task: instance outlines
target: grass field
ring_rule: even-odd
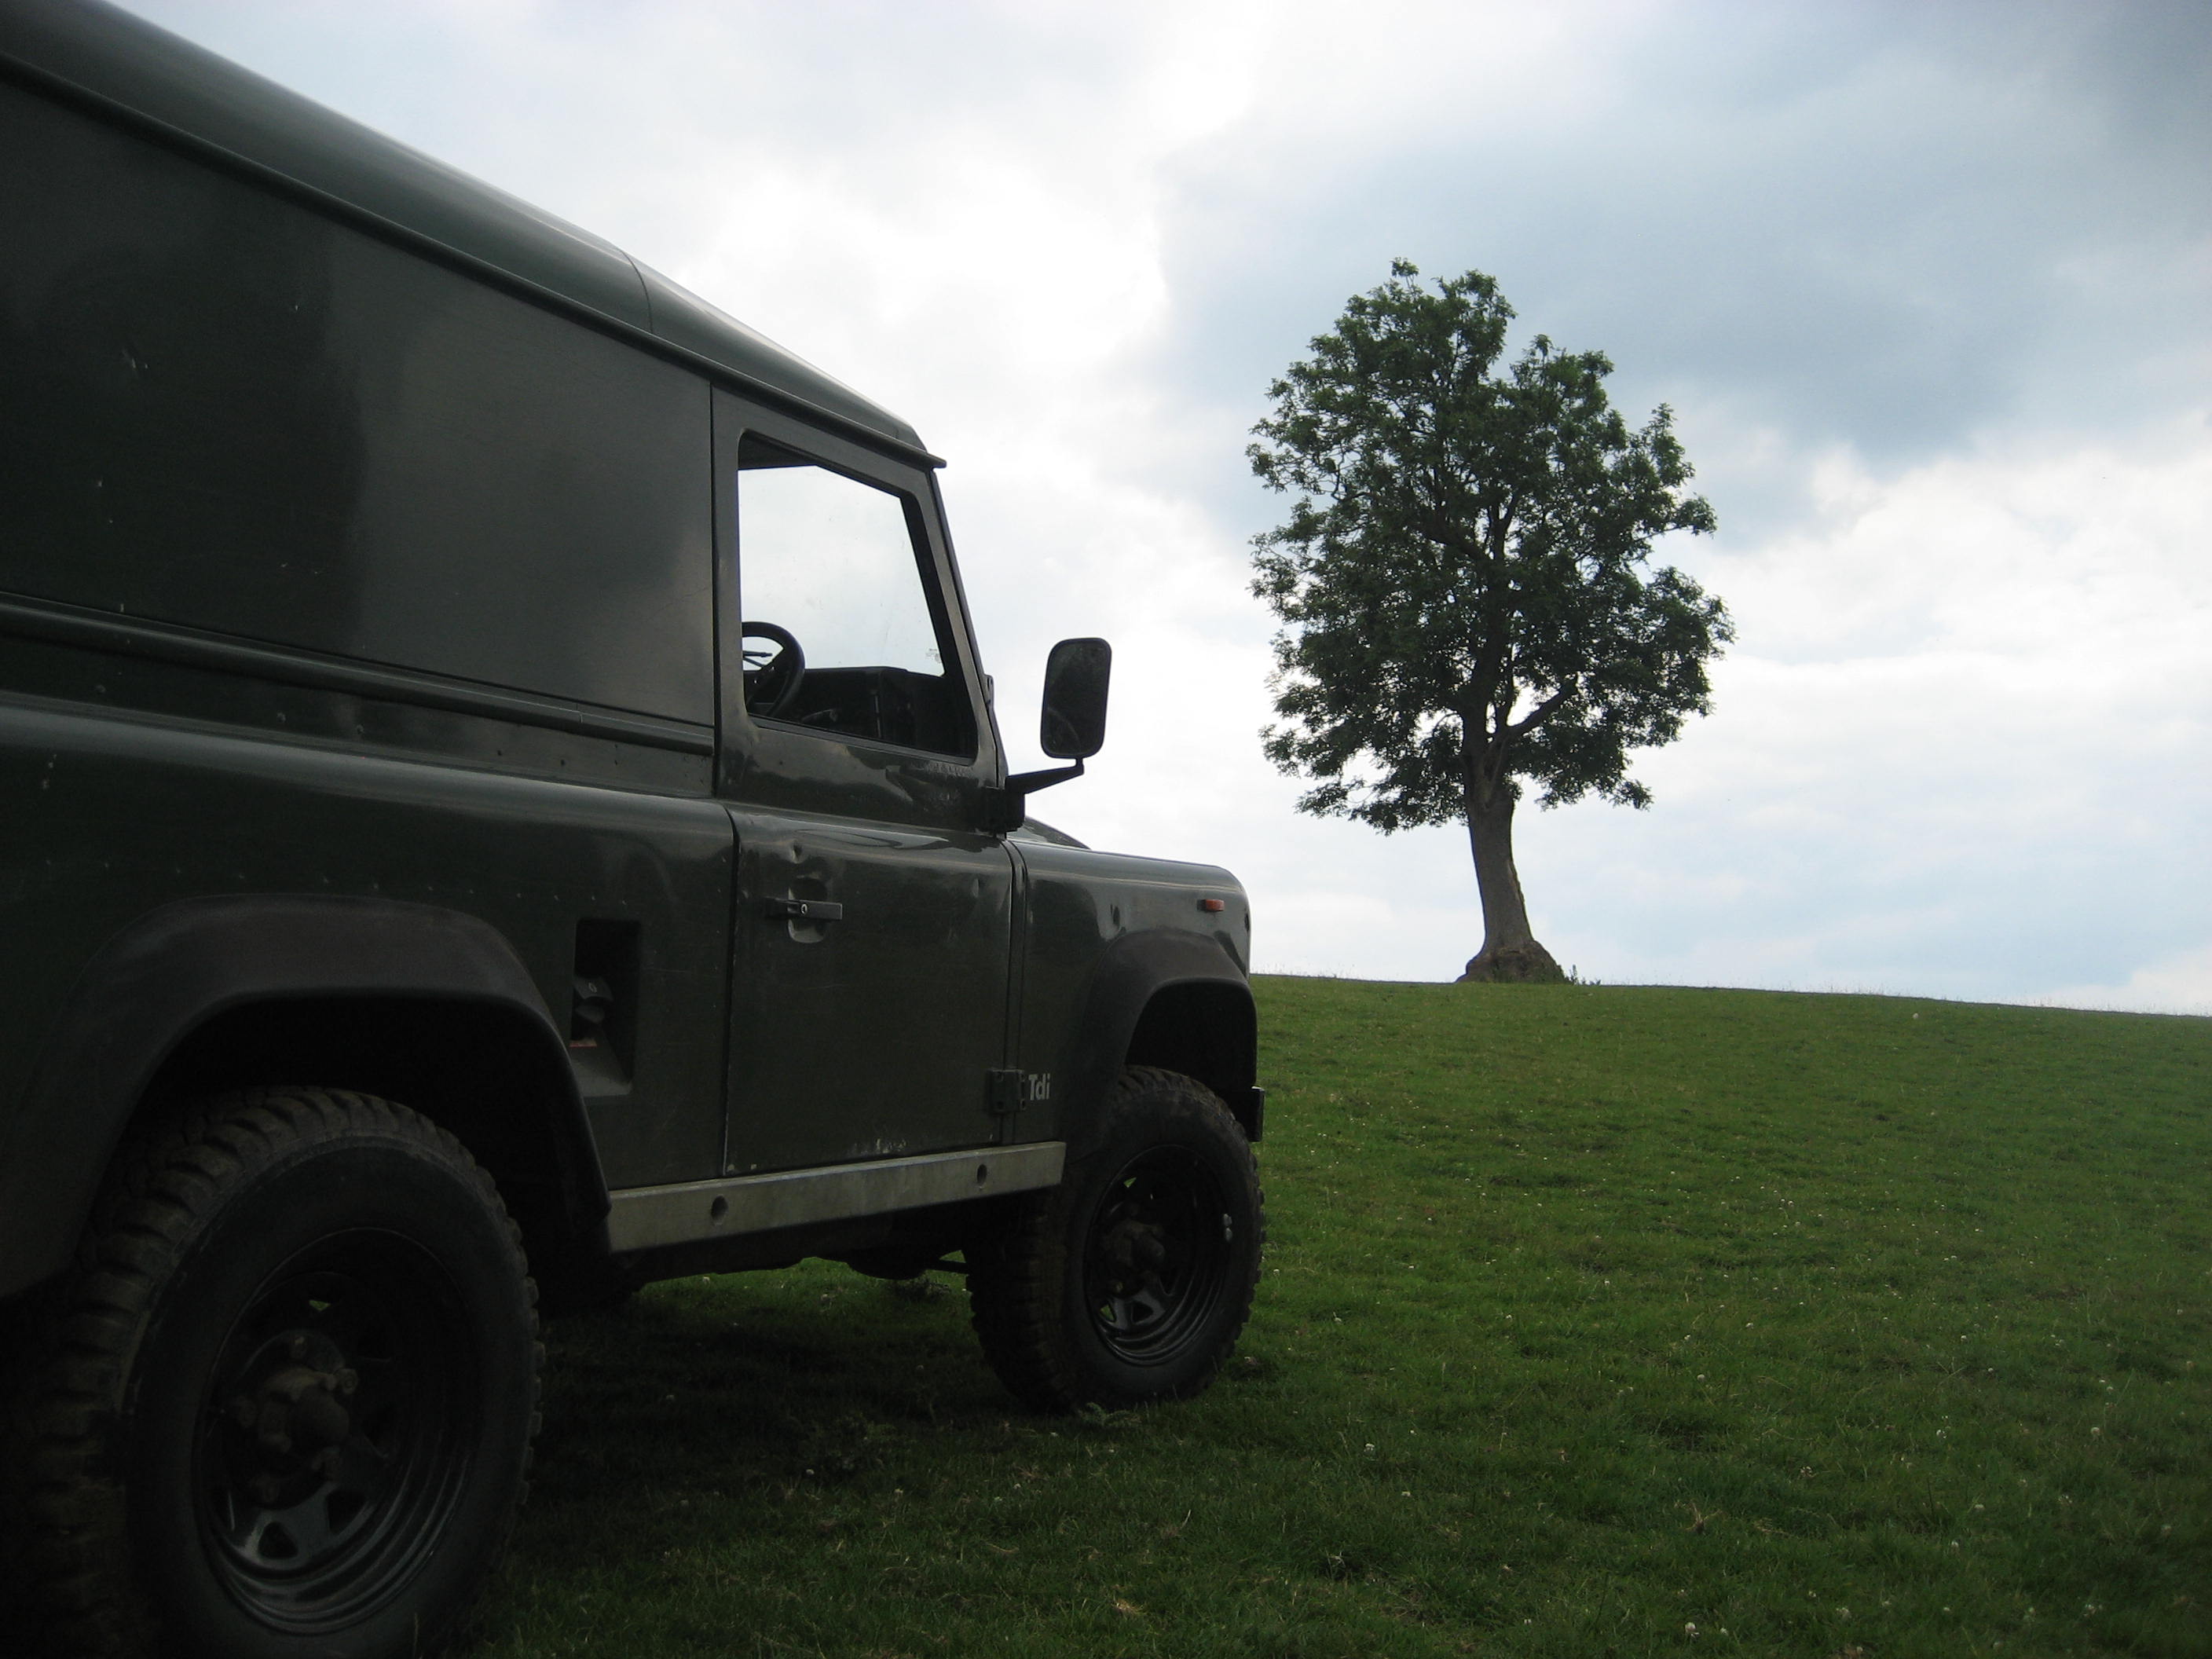
[[[483,1626],[488,1654],[931,1656],[1802,1655],[2212,1655],[2212,1022],[1856,997],[1657,988],[1443,987],[1277,979],[1261,981],[1272,1252],[1243,1357],[1206,1398],[1173,1408],[1066,1421],[1023,1415],[981,1364],[956,1280],[895,1288],[827,1267],[655,1287],[623,1310],[556,1325],[536,1495]]]

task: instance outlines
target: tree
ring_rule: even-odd
[[[1255,592],[1283,622],[1271,684],[1280,722],[1263,733],[1267,754],[1282,770],[1320,781],[1297,803],[1303,811],[1352,817],[1384,830],[1463,821],[1469,833],[1486,935],[1463,979],[1560,980],[1559,964],[1532,934],[1511,848],[1512,815],[1527,782],[1547,808],[1593,794],[1642,809],[1651,794],[1629,775],[1629,750],[1672,741],[1687,715],[1709,710],[1708,662],[1734,635],[1724,606],[1676,568],[1647,569],[1654,538],[1670,532],[1711,532],[1715,515],[1705,499],[1681,493],[1691,474],[1664,404],[1637,431],[1608,403],[1604,354],[1562,352],[1539,335],[1504,373],[1497,372],[1513,312],[1490,276],[1474,270],[1427,289],[1402,259],[1384,284],[1350,301],[1337,325],[1268,389],[1273,406],[1248,453],[1257,477],[1296,500],[1285,524],[1255,538]]]

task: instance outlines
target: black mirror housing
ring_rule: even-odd
[[[1052,758],[1082,761],[1097,753],[1103,744],[1112,659],[1112,646],[1103,638],[1074,638],[1058,641],[1050,653],[1045,672],[1039,742],[1044,754]]]
[[[1084,775],[1084,762],[1098,751],[1103,743],[1112,653],[1109,642],[1100,638],[1078,638],[1058,641],[1049,654],[1045,672],[1040,732],[1041,747],[1049,757],[1073,761],[1072,765],[1007,776],[1004,786],[985,785],[982,793],[981,827],[994,835],[1011,833],[1026,820],[1025,798],[1030,793]]]

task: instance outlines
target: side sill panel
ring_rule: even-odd
[[[1055,1141],[617,1191],[607,1222],[610,1245],[617,1253],[836,1220],[855,1218],[1054,1186],[1062,1178],[1066,1144]]]

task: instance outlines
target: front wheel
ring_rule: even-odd
[[[1265,1215],[1252,1152],[1242,1131],[1217,1097],[1190,1079],[1154,1067],[1127,1068],[1105,1106],[1094,1151],[1070,1168],[1061,1185],[1034,1200],[1001,1236],[972,1252],[969,1284],[974,1323],[989,1363],[1012,1393],[1040,1409],[1066,1411],[1090,1403],[1111,1407],[1194,1395],[1206,1388],[1232,1351],[1249,1312],[1264,1242]]]
[[[540,1366],[532,1287],[515,1231],[490,1181],[453,1138],[405,1109],[363,1095],[300,1089],[253,1091],[209,1103],[127,1154],[100,1206],[78,1275],[56,1295],[44,1362],[23,1387],[15,1468],[27,1565],[63,1647],[98,1656],[188,1655],[236,1659],[394,1659],[435,1651],[453,1638],[498,1556],[525,1486]]]

